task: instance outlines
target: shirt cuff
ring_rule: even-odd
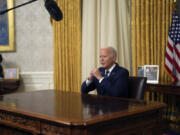
[[[103,76],[99,81],[100,84],[104,78]]]
[[[87,78],[86,83],[86,85],[89,86],[91,84],[92,80],[88,80]]]

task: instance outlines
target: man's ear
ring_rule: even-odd
[[[113,61],[116,62],[116,57],[113,57]]]

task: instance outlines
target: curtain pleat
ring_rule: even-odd
[[[130,42],[129,37],[130,33],[129,28],[129,17],[128,0],[83,0],[83,9],[82,30],[83,28],[82,35],[83,39],[82,46],[82,79],[83,81],[88,77],[91,70],[96,67],[97,69],[100,65],[99,60],[99,49],[105,47],[110,46],[114,47],[117,51],[117,63],[122,66],[128,69],[130,69]]]
[[[159,80],[162,81],[169,81],[170,79],[165,72],[164,67],[165,48],[167,43],[168,33],[172,16],[173,7],[174,1],[172,0],[132,0],[132,67],[133,75],[136,76],[137,74],[137,68],[138,66],[149,65],[159,65]]]
[[[57,3],[61,9],[63,13],[63,20],[59,21],[60,22],[53,21],[54,39],[54,89],[56,90],[69,91],[80,92],[81,80],[81,0],[56,0]]]

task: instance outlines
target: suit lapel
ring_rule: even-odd
[[[116,62],[116,65],[113,70],[112,70],[110,74],[107,78],[108,80],[108,78],[112,78],[117,75],[116,74],[116,73],[119,67],[119,66]],[[100,70],[102,74],[103,78],[105,75],[105,69],[104,68],[100,68]]]
[[[116,65],[112,71],[109,77],[107,78],[110,78],[116,75],[116,73],[119,67],[119,66],[116,62]]]

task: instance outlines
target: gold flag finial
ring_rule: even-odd
[[[176,12],[177,8],[177,0],[174,0],[173,7],[173,8]]]

